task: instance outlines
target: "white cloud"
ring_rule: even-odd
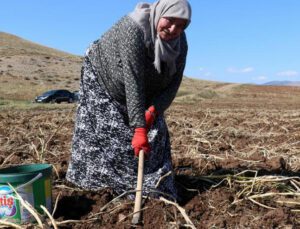
[[[265,81],[269,78],[266,76],[263,75],[259,76],[252,78],[253,80],[260,81]]]
[[[278,72],[277,74],[278,76],[282,76],[291,77],[298,76],[299,74],[299,72],[291,70],[286,70],[288,71]]]
[[[250,67],[248,67],[241,70],[243,73],[253,72],[254,70],[254,68]]]
[[[212,73],[210,72],[205,72],[204,75],[205,76],[207,77],[212,76]]]
[[[199,70],[201,72],[201,76],[202,75],[206,77],[208,77],[212,76],[212,73],[203,67],[200,67]]]
[[[253,67],[237,68],[233,67],[229,67],[228,69],[227,67],[227,72],[232,73],[246,73],[253,72],[254,70],[254,68]]]

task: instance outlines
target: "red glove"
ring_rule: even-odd
[[[154,106],[153,105],[149,107],[148,110],[146,110],[145,114],[146,126],[148,130],[150,129],[153,124],[156,117],[157,113]]]
[[[150,147],[148,141],[147,133],[147,129],[143,127],[139,128],[136,128],[132,140],[132,146],[134,150],[135,156],[137,156],[138,158],[140,150],[144,150],[145,156],[146,159],[147,157],[147,155],[150,151]]]

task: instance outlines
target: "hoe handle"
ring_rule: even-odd
[[[132,220],[132,224],[138,224],[140,220],[141,213],[142,197],[143,185],[144,167],[144,152],[142,149],[139,153],[138,173],[137,179],[137,183],[135,201],[134,212]]]

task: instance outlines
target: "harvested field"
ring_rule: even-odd
[[[286,93],[289,88],[274,91],[272,87],[269,94],[259,87],[246,86],[238,90],[230,89],[230,96],[211,99],[200,99],[191,103],[175,102],[166,114],[172,141],[173,160],[177,183],[181,196],[180,206],[163,199],[157,200],[145,198],[142,213],[143,225],[136,228],[188,228],[300,228],[300,100],[290,98],[291,94],[298,95],[300,89],[292,89],[291,93]],[[18,164],[45,162],[53,164],[54,168],[53,181],[53,199],[55,203],[54,223],[60,228],[131,228],[131,215],[134,203],[125,196],[115,199],[112,189],[99,192],[87,192],[72,186],[64,180],[70,151],[75,109],[75,105],[66,105],[61,108],[11,109],[2,109],[0,115],[0,168]],[[49,217],[42,218],[44,226],[52,224]],[[33,228],[31,224],[23,227]]]
[[[296,228],[300,227],[300,87],[282,87],[245,85],[196,80],[185,77],[175,102],[166,114],[172,141],[173,161],[177,184],[181,197],[179,205],[163,200],[144,199],[142,214],[143,224],[136,228]],[[74,121],[75,106],[62,104],[58,105],[34,105],[29,102],[37,95],[49,89],[63,88],[78,90],[82,57],[75,56],[42,46],[12,35],[0,32],[0,63],[0,168],[21,164],[46,162],[54,165],[53,180],[53,198],[54,210],[53,215],[40,217],[41,228],[131,228],[131,214],[133,210],[133,201],[126,198],[127,193],[117,199],[112,190],[104,190],[100,192],[87,192],[72,186],[64,180],[69,159]],[[37,225],[22,225],[22,228],[35,228]],[[5,222],[0,222],[1,229]]]

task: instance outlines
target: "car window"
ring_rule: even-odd
[[[63,96],[64,96],[68,97],[69,95],[70,94],[66,91],[64,91],[62,92]]]
[[[52,91],[48,91],[42,94],[42,96],[48,96],[53,94],[57,91],[54,90],[50,90]]]
[[[62,96],[62,92],[60,91],[58,91],[54,94],[57,96]]]

